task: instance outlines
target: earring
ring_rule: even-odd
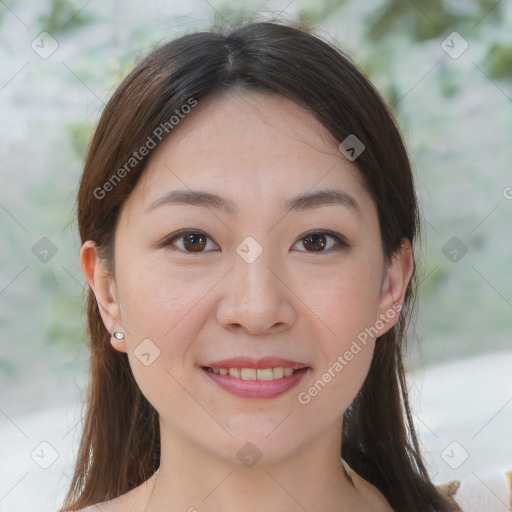
[[[113,333],[113,337],[117,340],[121,340],[125,337],[123,333],[116,331]]]

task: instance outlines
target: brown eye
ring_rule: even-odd
[[[212,251],[211,247],[212,243],[214,247],[214,251],[218,250],[218,246],[203,232],[191,230],[182,230],[166,238],[160,243],[156,245],[159,247],[164,247],[186,253],[207,253]]]
[[[312,234],[304,238],[303,244],[306,249],[313,251],[322,251],[325,246],[327,245],[326,240],[326,236],[323,234]]]
[[[206,244],[206,238],[203,234],[199,233],[193,233],[183,237],[183,245],[187,251],[196,252],[200,252],[205,248]]]
[[[332,251],[337,251],[350,248],[351,247],[344,237],[335,233],[318,231],[320,232],[311,232],[304,235],[296,242],[296,245],[300,244],[299,252],[304,252],[329,253]],[[305,249],[305,252],[301,249]]]

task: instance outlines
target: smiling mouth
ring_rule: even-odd
[[[253,368],[246,368],[232,367],[228,368],[208,367],[201,367],[208,372],[218,375],[231,377],[235,379],[251,381],[262,381],[279,380],[290,376],[307,368],[294,369],[287,367],[283,367],[263,368],[259,369]]]
[[[228,363],[219,361],[217,366],[202,366],[201,369],[208,378],[225,391],[235,396],[247,399],[270,399],[275,398],[289,391],[298,385],[306,376],[310,370],[310,367],[291,362],[296,367],[284,366],[272,366],[270,361],[262,366],[270,365],[265,368],[219,366]],[[241,362],[237,364],[247,364]],[[256,365],[256,363],[248,363]]]

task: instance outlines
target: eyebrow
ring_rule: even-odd
[[[151,203],[143,212],[147,213],[162,205],[168,205],[181,204],[197,206],[223,210],[230,214],[234,214],[238,213],[238,209],[234,203],[230,200],[209,192],[197,190],[174,190],[165,194]],[[335,189],[325,189],[314,192],[311,192],[292,197],[285,202],[284,210],[286,213],[291,212],[298,212],[330,205],[340,205],[348,208],[357,213],[361,212],[360,207],[356,200],[349,194],[343,191]]]

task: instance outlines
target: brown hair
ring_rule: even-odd
[[[271,91],[286,97],[307,109],[340,141],[354,133],[367,148],[355,161],[363,183],[376,203],[385,259],[389,262],[405,237],[413,244],[419,232],[419,218],[410,163],[398,128],[384,101],[368,80],[341,51],[311,34],[308,28],[263,22],[185,35],[158,48],[145,57],[122,82],[106,106],[91,142],[78,194],[78,223],[82,242],[94,240],[103,258],[113,266],[114,236],[119,212],[144,170],[153,150],[126,165],[159,126],[167,126],[170,135],[169,118],[192,98],[197,101],[235,87]],[[158,413],[143,396],[133,377],[127,357],[112,348],[93,293],[89,289],[87,314],[91,354],[91,375],[82,437],[74,474],[62,511],[69,511],[114,498],[143,483],[159,467],[160,449]],[[421,457],[409,406],[402,356],[406,326],[412,314],[415,276],[407,288],[405,301],[398,324],[378,339],[369,373],[359,393],[344,418],[342,456],[355,471],[379,489],[397,512],[449,511],[448,501],[431,482]],[[112,181],[116,171],[122,179]]]

